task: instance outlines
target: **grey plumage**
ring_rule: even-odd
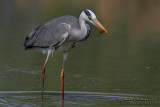
[[[79,19],[73,16],[64,16],[57,18],[53,19],[42,25],[38,27],[29,34],[25,40],[24,45],[25,49],[34,48],[43,48],[42,51],[47,51],[47,57],[45,61],[44,65],[42,69],[42,80],[41,99],[41,103],[43,107],[43,100],[44,84],[45,68],[47,64],[49,58],[51,54],[55,50],[59,50],[64,52],[62,68],[61,73],[61,82],[62,100],[62,107],[63,107],[64,95],[64,72],[65,64],[69,51],[73,46],[74,48],[75,43],[82,41],[87,39],[90,33],[90,26],[85,22],[89,22],[98,27],[102,30],[102,33],[108,33],[106,30],[97,19],[95,14],[90,10],[87,9],[81,12]]]
[[[72,37],[75,35],[72,35],[70,27],[76,29],[80,29],[80,25],[79,21],[76,17],[72,16],[64,16],[57,18],[53,19],[42,25],[38,27],[29,34],[26,39],[24,43],[24,45],[25,49],[34,48],[34,47],[43,48],[57,48],[61,43],[65,41],[66,38],[68,37],[69,37],[69,42],[73,42],[71,43],[75,44],[75,42],[76,42],[84,40],[89,36],[90,32],[90,27],[86,22],[87,32],[85,36],[85,37],[79,40],[72,40]],[[67,37],[63,36],[67,31],[68,33]]]

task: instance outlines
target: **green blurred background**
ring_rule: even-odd
[[[78,44],[70,53],[67,62],[65,73],[65,91],[79,91],[94,92],[115,93],[136,94],[145,95],[160,95],[160,85],[159,87],[160,79],[160,36],[160,0],[0,0],[0,73],[0,91],[31,91],[40,90],[41,84],[41,69],[47,55],[42,54],[36,50],[24,51],[23,42],[28,34],[39,25],[44,23],[53,18],[65,15],[72,15],[78,18],[81,12],[86,9],[90,9],[95,12],[99,21],[100,21],[109,32],[109,36],[100,35],[98,29],[91,25],[91,35],[87,41]],[[60,91],[60,73],[62,62],[62,58],[63,54],[60,52],[55,52],[53,58],[50,58],[47,68],[45,83],[45,90],[49,90]]]

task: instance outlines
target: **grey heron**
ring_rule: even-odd
[[[87,22],[89,22],[96,26],[100,28],[102,33],[108,34],[107,30],[105,29],[97,19],[96,16],[91,10],[87,9],[86,9],[80,14],[79,19],[73,16],[68,15],[66,16],[62,16],[51,20],[42,25],[41,25],[31,32],[29,34],[26,38],[24,44],[25,49],[38,48],[47,51],[47,56],[44,65],[42,69],[42,81],[41,98],[43,102],[44,83],[45,69],[45,68],[49,58],[51,54],[52,53],[56,50],[58,50],[64,52],[62,68],[61,73],[61,86],[62,96],[62,100],[64,100],[64,73],[65,63],[69,52],[74,46],[77,42],[83,41],[87,39],[90,33],[90,27]]]

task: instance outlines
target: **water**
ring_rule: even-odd
[[[107,93],[89,92],[79,92],[69,91],[65,91],[65,106],[68,107],[86,107],[90,106],[95,107],[107,107],[112,106],[119,107],[123,107],[126,105],[135,105],[140,106],[141,104],[146,106],[144,107],[150,107],[150,104],[152,104],[158,107],[158,105],[159,103],[155,101],[158,101],[158,97],[149,96],[145,96],[130,94],[111,93]],[[0,94],[1,95],[0,100],[1,103],[0,104],[1,106],[10,107],[10,106],[14,107],[21,106],[26,107],[30,106],[31,107],[40,106],[40,95],[39,97],[40,91],[1,91]],[[44,106],[51,107],[49,106],[56,107],[61,105],[61,101],[59,100],[61,97],[61,92],[59,91],[45,91],[45,99]],[[151,101],[148,101],[149,100]]]
[[[148,1],[144,6],[144,10],[133,3],[125,2],[129,4],[123,6],[121,3],[117,2],[116,6],[121,14],[111,14],[110,11],[114,13],[116,8],[108,7],[103,6],[103,4],[110,4],[110,2],[107,3],[104,1],[92,3],[93,8],[90,6],[92,2],[86,2],[86,6],[80,3],[74,2],[52,2],[48,3],[43,1],[30,2],[24,1],[22,2],[17,0],[16,2],[10,1],[2,0],[0,4],[2,8],[1,14],[0,45],[0,106],[14,106],[12,107],[23,106],[25,107],[30,106],[40,106],[41,74],[41,70],[45,60],[46,55],[34,50],[24,51],[23,46],[24,39],[32,29],[52,18],[55,17],[67,14],[71,14],[75,16],[79,16],[79,13],[85,8],[90,8],[95,11],[101,23],[106,27],[109,32],[109,36],[100,35],[98,29],[91,25],[91,35],[87,41],[80,43],[73,49],[71,51],[68,57],[65,72],[65,106],[72,107],[98,106],[103,107],[111,106],[120,107],[137,106],[142,107],[159,106],[160,85],[159,87],[160,79],[159,77],[160,73],[160,51],[159,47],[160,45],[159,30],[156,30],[159,28],[157,19],[159,16],[155,15],[158,10],[159,3],[148,3],[152,5],[147,5]],[[44,106],[61,106],[61,95],[59,91],[61,90],[60,83],[60,74],[63,54],[60,52],[55,52],[53,56],[49,60],[46,70],[45,85]],[[129,101],[124,98],[129,98],[132,102],[128,104]],[[144,102],[137,102],[133,99],[139,101],[143,100]],[[147,14],[152,13],[154,17]],[[147,10],[145,7],[149,8],[151,10]],[[149,100],[140,99],[141,98],[145,98]],[[101,5],[103,8],[97,7]],[[107,16],[105,12],[109,12]],[[142,17],[140,13],[143,13]],[[150,100],[152,102],[148,104]],[[70,6],[65,6],[65,4]],[[132,7],[127,7],[128,5]]]

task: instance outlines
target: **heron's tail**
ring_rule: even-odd
[[[33,31],[27,36],[25,40],[24,45],[25,50],[30,49],[28,48],[33,48],[34,38],[34,36],[36,32],[35,30]]]

